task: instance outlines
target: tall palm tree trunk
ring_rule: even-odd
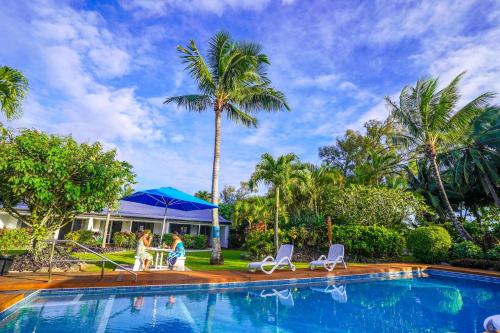
[[[462,239],[467,240],[472,240],[472,238],[464,228],[460,222],[459,222],[454,213],[446,193],[439,171],[436,158],[436,154],[433,150],[427,154],[429,159],[431,162],[431,168],[433,176],[438,186],[438,190],[440,198],[445,207],[449,217],[451,220],[453,225],[460,235]]]
[[[279,196],[280,192],[279,190],[279,186],[277,186],[276,189],[276,203],[275,210],[276,208],[275,214],[274,233],[274,243],[276,250],[277,251],[279,247],[278,230],[279,216]]]
[[[212,203],[218,206],[218,192],[219,194],[218,185],[219,174],[220,156],[220,143],[221,121],[221,110],[216,108],[215,113],[215,132],[214,155],[213,164],[212,187]],[[218,208],[212,209],[212,253],[210,261],[210,264],[215,265],[223,264],[223,259],[221,250],[220,233],[219,219]]]
[[[496,192],[495,188],[491,182],[487,174],[484,174],[483,178],[494,201],[496,206],[499,208],[500,208],[500,200]]]

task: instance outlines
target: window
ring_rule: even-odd
[[[183,224],[172,224],[171,222],[169,232],[171,233],[176,232],[181,235],[188,234],[190,233],[191,229],[191,225]]]
[[[133,221],[131,231],[134,233],[148,229],[152,231],[150,232],[154,232],[154,223],[138,222]]]
[[[210,238],[211,232],[211,226],[200,226],[200,235],[204,235],[208,238]]]

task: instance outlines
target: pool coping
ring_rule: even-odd
[[[395,278],[399,279],[404,278],[415,278],[429,276],[439,276],[470,280],[496,284],[500,284],[500,277],[488,275],[456,271],[452,271],[443,268],[422,268],[389,272],[368,273],[332,276],[301,278],[266,280],[225,282],[203,283],[167,284],[132,286],[99,287],[77,288],[54,288],[40,289],[32,291],[22,299],[0,312],[0,321],[8,317],[24,304],[28,303],[34,296],[43,295],[59,296],[81,292],[90,295],[96,295],[109,293],[122,294],[153,292],[166,292],[170,291],[175,292],[184,291],[188,292],[203,291],[219,291],[231,289],[235,289],[273,287],[277,287],[285,285],[293,287],[308,284],[338,282],[359,282],[386,278],[390,279]]]

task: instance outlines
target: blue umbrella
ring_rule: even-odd
[[[218,208],[218,206],[206,201],[171,187],[162,187],[160,188],[140,191],[136,192],[129,196],[123,198],[122,200],[160,207],[165,207],[164,219],[162,227],[161,238],[163,237],[167,214],[167,209],[169,208],[186,211],[195,210],[211,209]]]

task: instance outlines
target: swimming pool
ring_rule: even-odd
[[[249,287],[245,284],[227,285],[222,288],[197,286],[138,288],[124,288],[64,291],[44,291],[37,293],[0,316],[0,332],[76,332],[180,332],[405,332],[482,332],[482,322],[487,317],[500,312],[500,279],[491,278],[475,279],[463,279],[454,274],[437,273],[424,277],[415,275],[410,277],[393,276],[371,277],[364,276],[340,278],[326,282],[296,281],[290,285],[287,281],[262,283],[258,286]]]

